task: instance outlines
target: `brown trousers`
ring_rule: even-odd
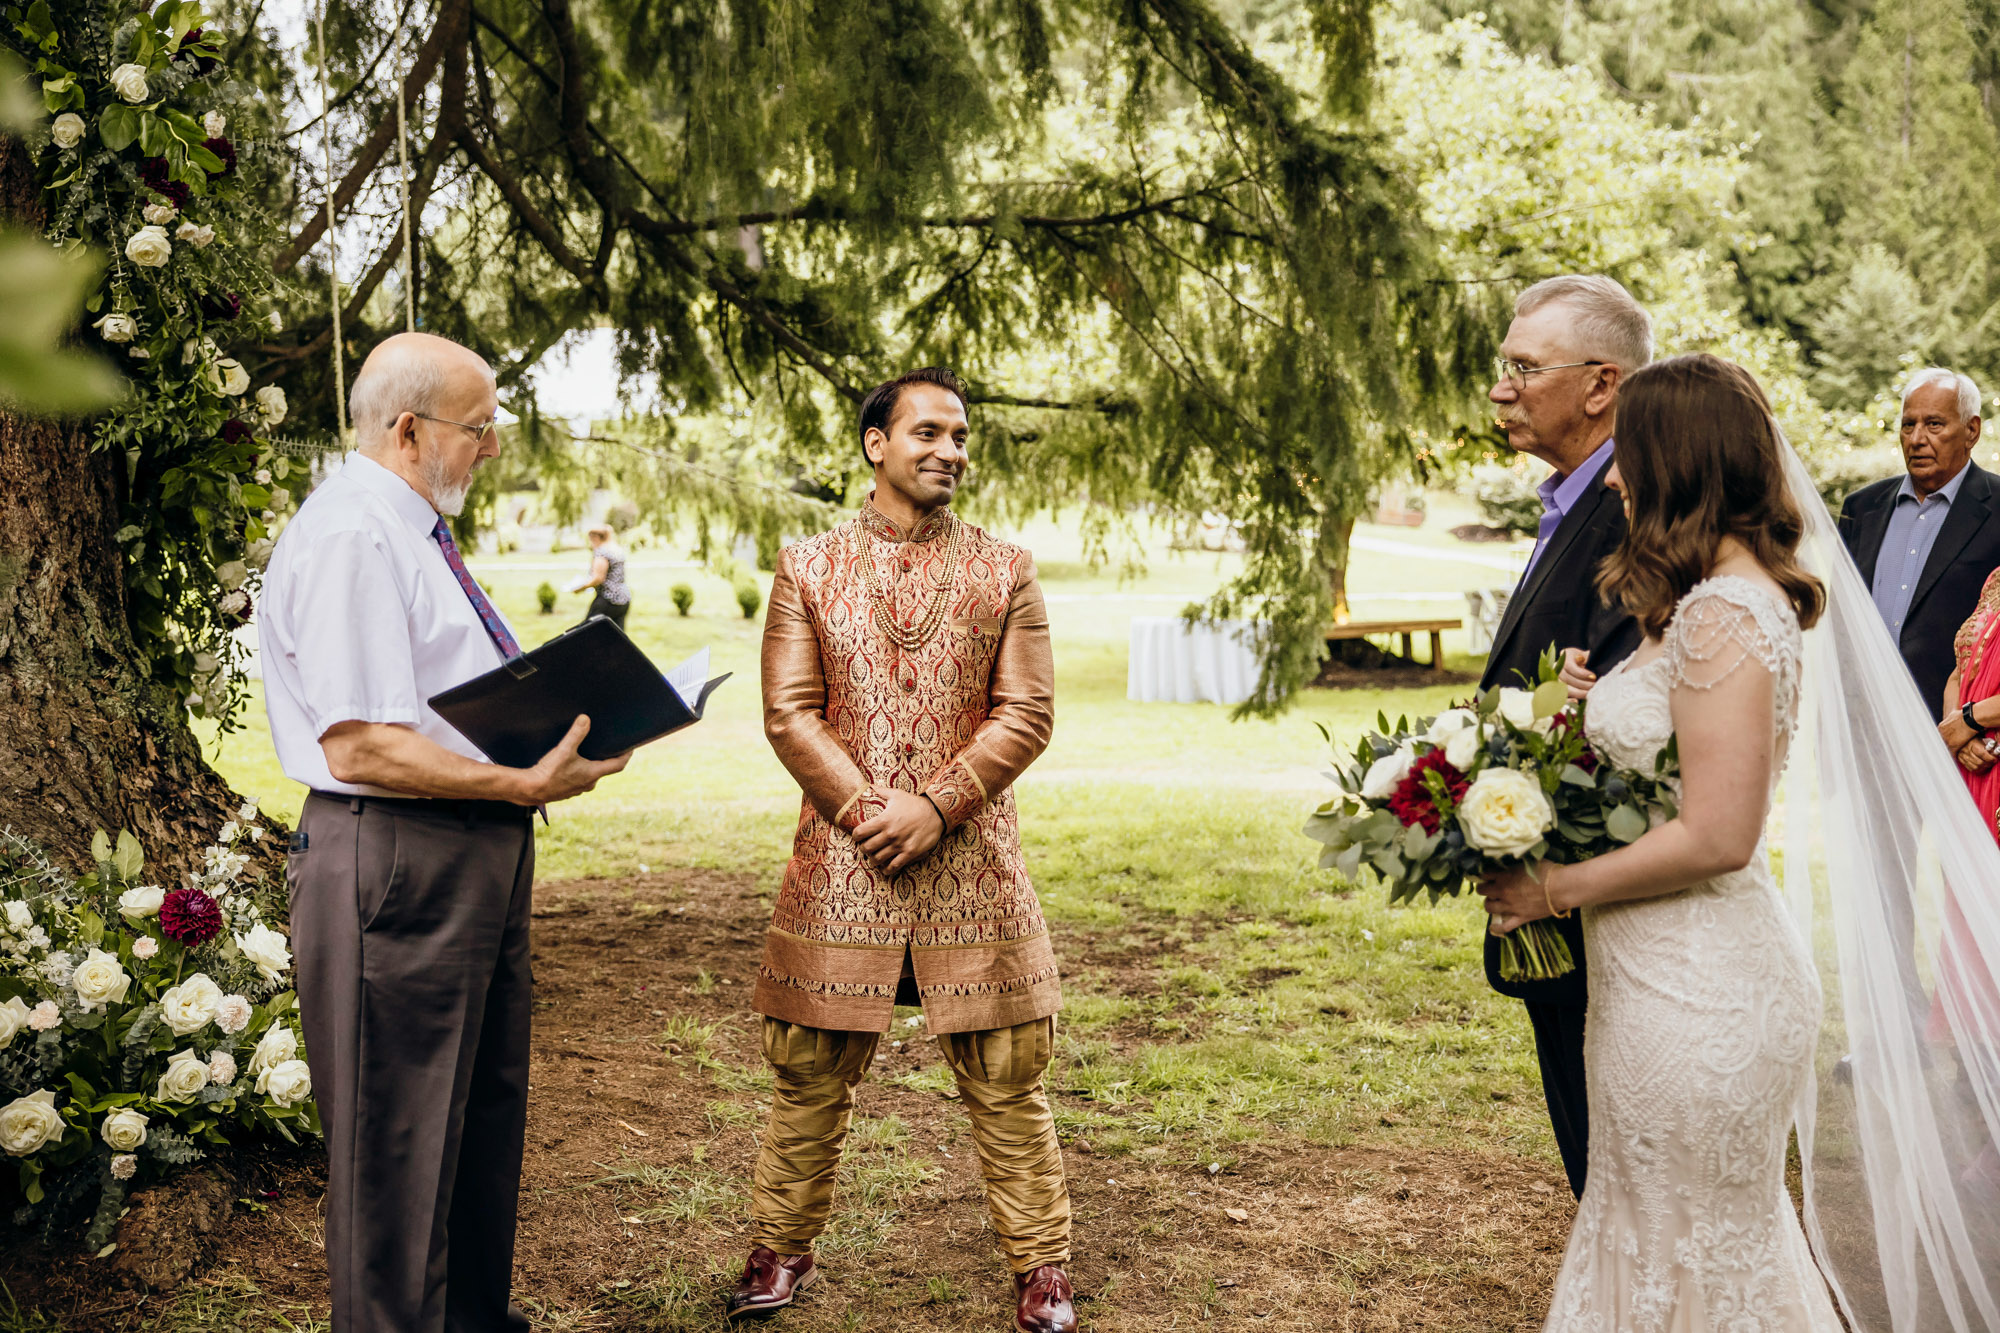
[[[531,1006],[528,923],[535,848],[526,810],[482,802],[402,803],[314,794],[304,805],[288,871],[299,1003],[328,1152],[325,1237],[334,1333],[497,1333],[529,1327],[509,1299],[526,1112]]]
[[[1043,1265],[1067,1263],[1070,1253],[1070,1210],[1060,1150],[1043,1078],[1052,1056],[1054,1021],[1051,1016],[1003,1029],[938,1035],[938,1046],[954,1073],[979,1154],[992,1222],[1013,1272],[1022,1273]],[[828,1221],[842,1147],[852,1119],[855,1089],[865,1076],[881,1036],[875,1033],[831,1031],[765,1018],[762,1044],[775,1076],[772,1113],[754,1175],[752,1206],[755,1241],[785,1255],[807,1254]]]

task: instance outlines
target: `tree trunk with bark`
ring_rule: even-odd
[[[118,543],[120,460],[91,449],[89,423],[31,419],[0,410],[0,612],[0,827],[28,837],[62,862],[87,868],[93,831],[131,829],[146,851],[150,876],[171,889],[242,801],[205,761],[179,696],[150,680],[129,628]],[[43,221],[33,163],[20,141],[0,135],[0,223],[39,231]]]

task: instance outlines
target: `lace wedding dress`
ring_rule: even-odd
[[[1589,1002],[1585,1047],[1591,1127],[1587,1183],[1560,1272],[1547,1329],[1564,1333],[1840,1333],[1842,1327],[1807,1245],[1785,1182],[1788,1134],[1817,1040],[1823,998],[1808,949],[1781,898],[1762,843],[1745,869],[1670,894],[1585,909]],[[1676,689],[1706,690],[1741,670],[1772,676],[1779,770],[1797,720],[1802,637],[1792,609],[1759,584],[1724,576],[1700,584],[1682,600],[1655,656],[1646,649],[1596,684],[1587,707],[1592,740],[1614,765],[1648,771],[1673,732],[1669,701]]]

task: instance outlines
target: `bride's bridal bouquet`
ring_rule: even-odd
[[[1585,702],[1569,700],[1550,654],[1536,690],[1494,688],[1435,717],[1390,721],[1378,714],[1378,729],[1363,737],[1348,757],[1336,752],[1330,776],[1341,790],[1312,815],[1305,832],[1326,846],[1319,863],[1352,878],[1366,864],[1390,884],[1392,903],[1459,894],[1484,873],[1516,867],[1579,862],[1634,841],[1647,831],[1655,814],[1671,819],[1677,813],[1669,781],[1678,771],[1672,744],[1658,754],[1651,774],[1611,768],[1592,748],[1584,726]],[[1508,980],[1553,978],[1574,970],[1574,958],[1553,922],[1542,919],[1501,937],[1501,975]]]

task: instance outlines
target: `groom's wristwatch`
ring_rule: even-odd
[[[1973,712],[1973,703],[1968,702],[1962,705],[1960,712],[1962,720],[1979,737],[1985,737],[1992,729],[1979,723],[1976,719]]]

